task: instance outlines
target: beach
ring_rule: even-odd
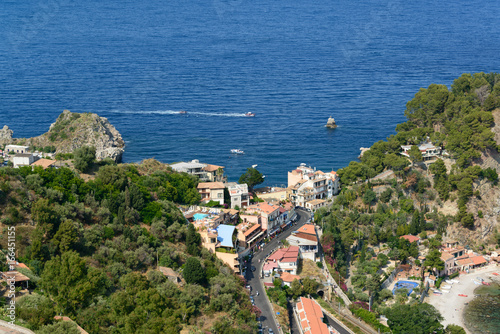
[[[474,284],[474,280],[478,281],[478,278],[482,278],[487,282],[491,282],[492,273],[497,272],[500,274],[500,268],[494,264],[490,264],[490,265],[477,270],[473,273],[462,275],[454,279],[460,283],[450,284],[452,286],[449,293],[444,293],[441,295],[434,295],[430,289],[429,292],[429,296],[424,301],[434,306],[440,312],[443,317],[442,323],[445,327],[449,324],[453,324],[461,326],[469,333],[471,332],[465,327],[463,316],[463,311],[467,303],[468,303],[474,299],[474,290],[481,285]],[[440,291],[443,291],[442,287],[449,285],[443,280]],[[467,297],[459,296],[459,294],[467,295]],[[499,281],[500,277],[496,279]]]

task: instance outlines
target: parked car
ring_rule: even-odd
[[[274,334],[273,330],[270,328],[269,329],[269,334]]]
[[[256,271],[256,267],[254,266],[252,266],[251,269],[253,272]]]

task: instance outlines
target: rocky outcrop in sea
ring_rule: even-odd
[[[337,127],[335,120],[333,117],[329,117],[329,118],[326,125],[324,125],[328,128],[329,128],[333,129]]]
[[[38,148],[43,147],[52,146],[56,148],[56,153],[71,153],[75,150],[83,146],[92,146],[96,148],[96,157],[97,161],[110,158],[117,162],[121,161],[124,150],[124,141],[121,135],[111,123],[105,118],[92,113],[73,113],[68,110],[64,110],[53,124],[50,125],[49,131],[37,137],[29,138],[12,139],[12,133],[10,143],[19,144],[23,144]]]

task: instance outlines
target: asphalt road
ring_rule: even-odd
[[[251,260],[247,265],[246,276],[245,276],[248,283],[251,287],[251,296],[253,296],[256,305],[262,312],[261,318],[262,326],[264,330],[263,333],[268,333],[268,329],[271,327],[275,334],[279,333],[271,311],[271,306],[267,299],[263,285],[260,281],[259,274],[262,270],[263,260],[266,256],[274,251],[279,246],[278,242],[286,238],[294,231],[301,227],[310,219],[311,215],[308,211],[302,210],[296,210],[298,221],[267,244],[260,251],[256,252]],[[250,271],[253,265],[257,269],[254,271]]]

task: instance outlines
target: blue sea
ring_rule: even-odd
[[[188,1],[88,0],[1,0],[0,5],[0,126],[7,123],[17,137],[37,136],[47,131],[49,126],[65,108],[75,112],[92,112],[108,118],[121,133],[126,143],[124,162],[134,162],[151,157],[167,163],[194,159],[225,166],[230,180],[236,181],[246,168],[255,165],[265,175],[267,185],[286,184],[287,171],[304,162],[325,171],[338,170],[359,156],[359,149],[393,134],[396,124],[404,121],[405,104],[419,89],[433,83],[449,85],[464,72],[500,71],[500,2],[491,0],[419,1],[385,0],[289,1],[235,0]],[[339,128],[330,131],[324,127],[329,116],[335,117]],[[244,150],[244,155],[230,155],[233,148]],[[255,117],[243,117],[246,112],[256,113]]]

